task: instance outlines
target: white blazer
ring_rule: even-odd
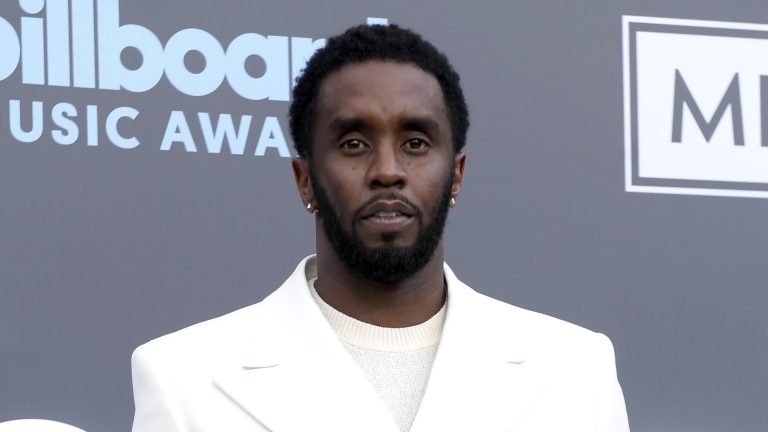
[[[336,336],[310,295],[307,278],[315,272],[314,258],[305,258],[283,285],[262,302],[148,342],[135,350],[132,359],[135,412],[133,432],[297,432],[301,431],[398,432],[396,422],[363,373]],[[587,432],[623,432],[629,430],[622,392],[617,379],[612,345],[607,337],[551,317],[518,308],[479,294],[458,280],[446,264],[445,274],[448,290],[447,317],[425,394],[410,432]]]

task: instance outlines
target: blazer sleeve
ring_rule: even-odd
[[[133,387],[135,410],[132,432],[187,432],[188,430],[178,407],[175,402],[172,394],[163,380],[162,365],[162,359],[157,356],[153,357],[151,351],[151,345],[145,344],[136,349],[131,357]]]
[[[602,367],[598,372],[601,380],[600,387],[600,396],[595,431],[598,432],[629,432],[628,418],[622,390],[618,381],[615,360],[615,355],[613,347],[608,337],[602,334],[598,334],[599,338],[598,345],[598,351],[600,354],[600,361],[596,362]]]

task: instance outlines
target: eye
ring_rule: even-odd
[[[424,153],[428,150],[429,146],[426,140],[419,138],[411,138],[406,140],[403,147],[407,152],[419,154]]]
[[[340,146],[341,150],[346,154],[353,155],[361,154],[368,151],[368,145],[363,141],[359,139],[349,139],[342,142]]]

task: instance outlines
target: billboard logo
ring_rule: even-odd
[[[0,99],[0,137],[7,132],[10,136],[8,143],[52,142],[58,145],[94,149],[103,147],[103,141],[125,151],[145,147],[144,142],[161,151],[181,151],[191,153],[265,156],[272,153],[286,158],[291,156],[280,121],[275,114],[256,118],[252,114],[202,111],[187,112],[181,107],[169,107],[165,129],[147,128],[142,124],[141,107],[107,105],[77,97],[80,89],[145,93],[147,98],[135,98],[153,104],[155,108],[165,104],[150,93],[163,77],[183,95],[202,97],[214,93],[226,82],[235,93],[247,100],[287,102],[294,82],[313,53],[325,45],[324,38],[265,35],[244,32],[224,45],[208,31],[191,27],[178,30],[164,42],[147,26],[120,20],[120,0],[13,0],[22,12],[17,28],[0,15],[0,84],[12,88],[19,84],[10,82],[18,78],[23,86],[46,86],[72,89],[73,101],[43,99],[44,92],[30,92],[37,97]],[[246,62],[259,58],[263,72],[249,71]],[[388,18],[368,17],[368,24],[388,24]],[[122,54],[127,52],[140,60],[126,65]],[[188,56],[196,60],[188,63]]]
[[[151,30],[138,24],[120,24],[120,0],[18,0],[21,8],[26,14],[43,16],[25,16],[21,18],[19,35],[7,20],[0,18],[0,81],[6,79],[21,65],[21,79],[24,84],[117,90],[123,89],[133,92],[145,92],[156,86],[164,74],[170,83],[181,93],[192,96],[205,96],[217,90],[225,80],[238,95],[249,100],[288,101],[292,83],[311,55],[325,44],[324,39],[267,35],[247,33],[234,38],[226,48],[211,34],[201,29],[189,28],[178,31],[164,45]],[[252,76],[246,69],[246,60],[252,56],[261,57],[266,67],[262,76]],[[124,50],[132,50],[141,54],[141,64],[135,68],[124,65],[120,56]],[[203,70],[188,70],[184,57],[193,52],[204,60]]]
[[[750,197],[768,197],[768,55],[768,25],[627,16],[623,16],[624,121],[625,125],[625,186],[627,191],[637,192]]]

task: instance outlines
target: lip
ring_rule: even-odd
[[[363,220],[364,219],[375,217],[377,213],[398,213],[406,217],[412,217],[415,213],[414,209],[411,206],[400,200],[389,200],[381,199],[383,200],[378,200],[367,206],[361,212]]]
[[[413,218],[416,213],[412,207],[404,202],[399,200],[378,200],[363,209],[362,214],[362,218],[364,222],[377,226],[391,229],[409,223]]]

